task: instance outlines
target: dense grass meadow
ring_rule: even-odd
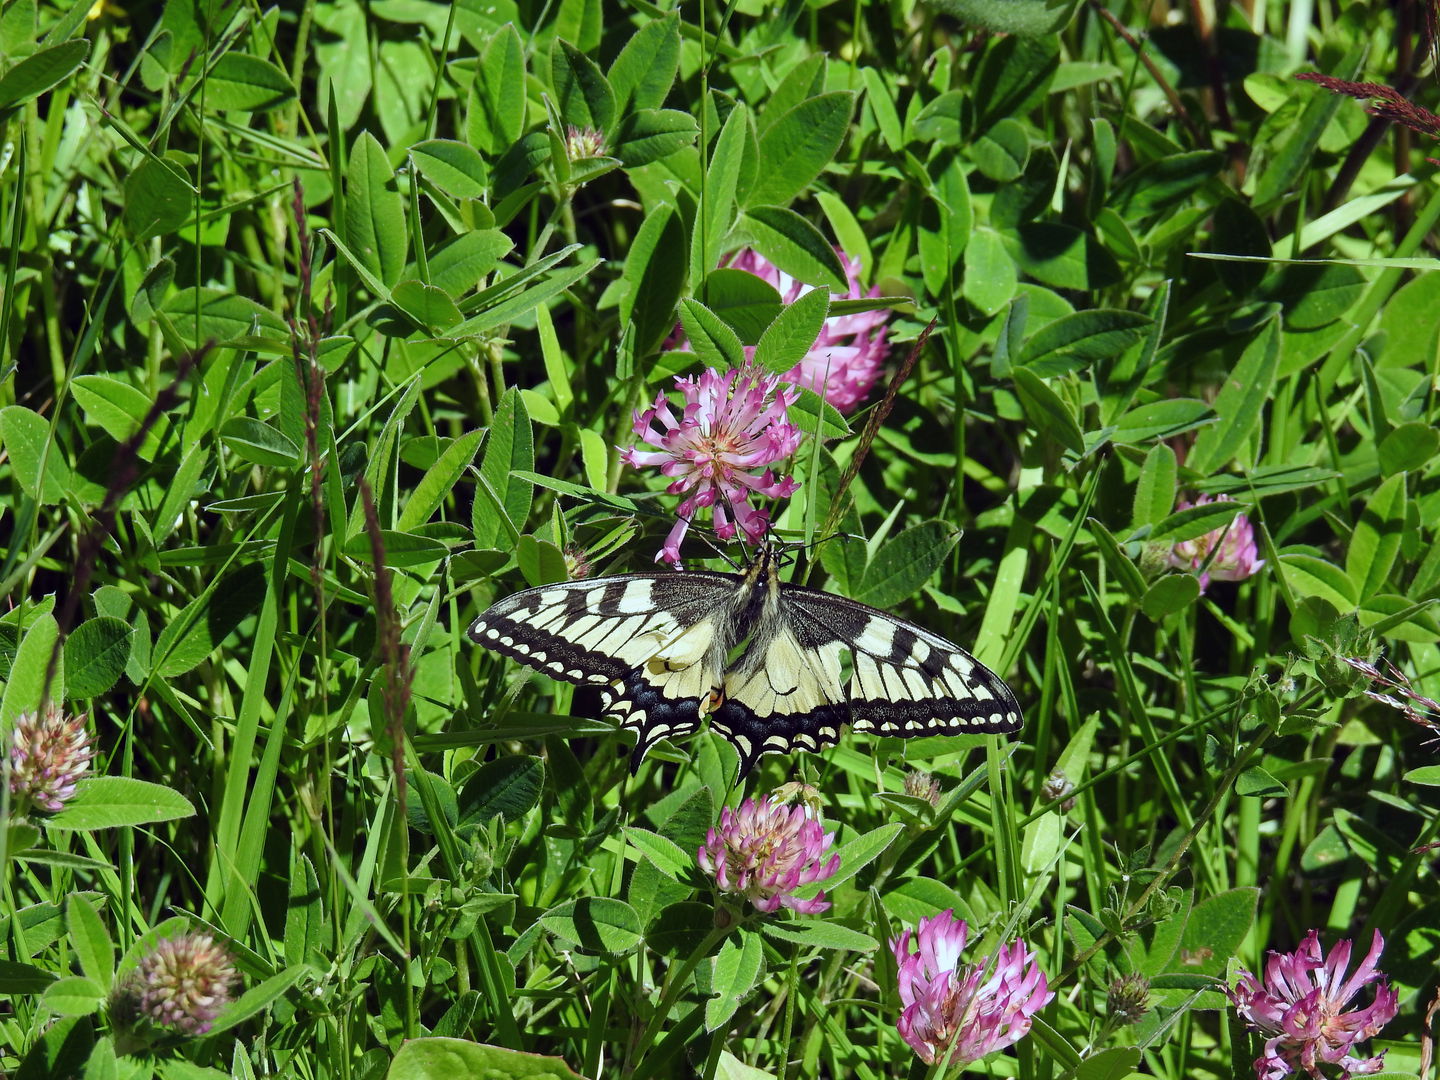
[[[0,39],[0,1076],[38,1078],[861,1078],[1432,1078],[1440,962],[1440,251],[1440,107],[1432,0],[928,0],[653,3],[649,0],[312,0],[275,6],[228,0],[4,0]],[[479,613],[521,589],[574,580],[590,628],[643,679],[672,677],[617,619],[640,603],[609,575],[743,568],[770,553],[783,581],[860,601],[955,642],[1006,681],[1025,716],[1019,732],[944,734],[943,710],[989,708],[980,674],[941,677],[910,629],[879,634],[910,666],[867,697],[924,716],[910,738],[832,728],[864,709],[777,707],[770,723],[820,744],[742,766],[746,746],[712,724],[674,738],[616,720],[598,688],[555,681],[466,636]],[[869,671],[860,639],[829,653],[771,649],[760,675],[774,687]]]

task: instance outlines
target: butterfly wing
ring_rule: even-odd
[[[828,634],[849,650],[854,671],[847,688],[852,726],[858,731],[901,737],[974,733],[1004,734],[1021,730],[1023,718],[1018,701],[1006,683],[967,652],[947,640],[915,624],[857,602],[808,589],[795,591],[796,622],[804,621],[813,635]]]
[[[474,641],[559,680],[601,688],[606,712],[637,733],[634,765],[658,739],[691,733],[699,727],[702,703],[708,703],[718,689],[733,630],[731,599],[742,581],[734,575],[705,572],[638,574],[555,584],[525,590],[497,602],[473,622],[467,631]]]
[[[998,676],[954,644],[914,624],[843,597],[793,585],[781,588],[778,615],[757,630],[749,649],[725,675],[724,700],[711,723],[734,742],[741,755],[742,773],[763,753],[817,748],[838,741],[842,724],[849,723],[855,731],[901,737],[971,733],[1007,733],[1019,730],[1024,722],[1016,696]]]

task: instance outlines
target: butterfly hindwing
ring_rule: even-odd
[[[636,769],[650,747],[660,740],[694,733],[699,727],[703,713],[719,688],[724,669],[715,652],[721,629],[714,617],[706,617],[667,643],[665,647],[603,690],[606,712],[619,717],[622,727],[636,731],[637,740],[632,757],[632,766]]]
[[[851,719],[842,680],[841,643],[831,641],[818,647],[804,644],[793,625],[783,621],[772,628],[772,634],[757,632],[749,650],[725,675],[723,700],[712,718],[710,725],[732,742],[740,756],[742,776],[764,752],[788,752],[797,748],[813,751],[838,741],[841,727]]]

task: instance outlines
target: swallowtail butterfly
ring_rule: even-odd
[[[1012,733],[1023,726],[1020,706],[1007,684],[962,649],[913,623],[840,596],[779,581],[773,552],[765,548],[740,574],[698,571],[639,573],[546,585],[521,591],[492,605],[467,630],[473,641],[559,680],[600,688],[606,712],[637,733],[633,768],[655,742],[695,732],[703,719],[737,748],[743,776],[763,753],[815,749],[837,742],[843,724],[859,732],[900,737],[968,733]]]

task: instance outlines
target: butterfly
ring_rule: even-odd
[[[913,623],[841,596],[780,581],[774,551],[763,547],[741,573],[698,571],[637,573],[539,586],[501,599],[472,622],[467,635],[476,642],[558,680],[600,688],[606,713],[637,734],[632,770],[657,741],[694,733],[704,720],[736,748],[742,777],[764,753],[815,750],[838,741],[842,726],[874,735],[906,737],[1019,731],[1023,722],[1019,702],[1007,684],[963,649]]]

